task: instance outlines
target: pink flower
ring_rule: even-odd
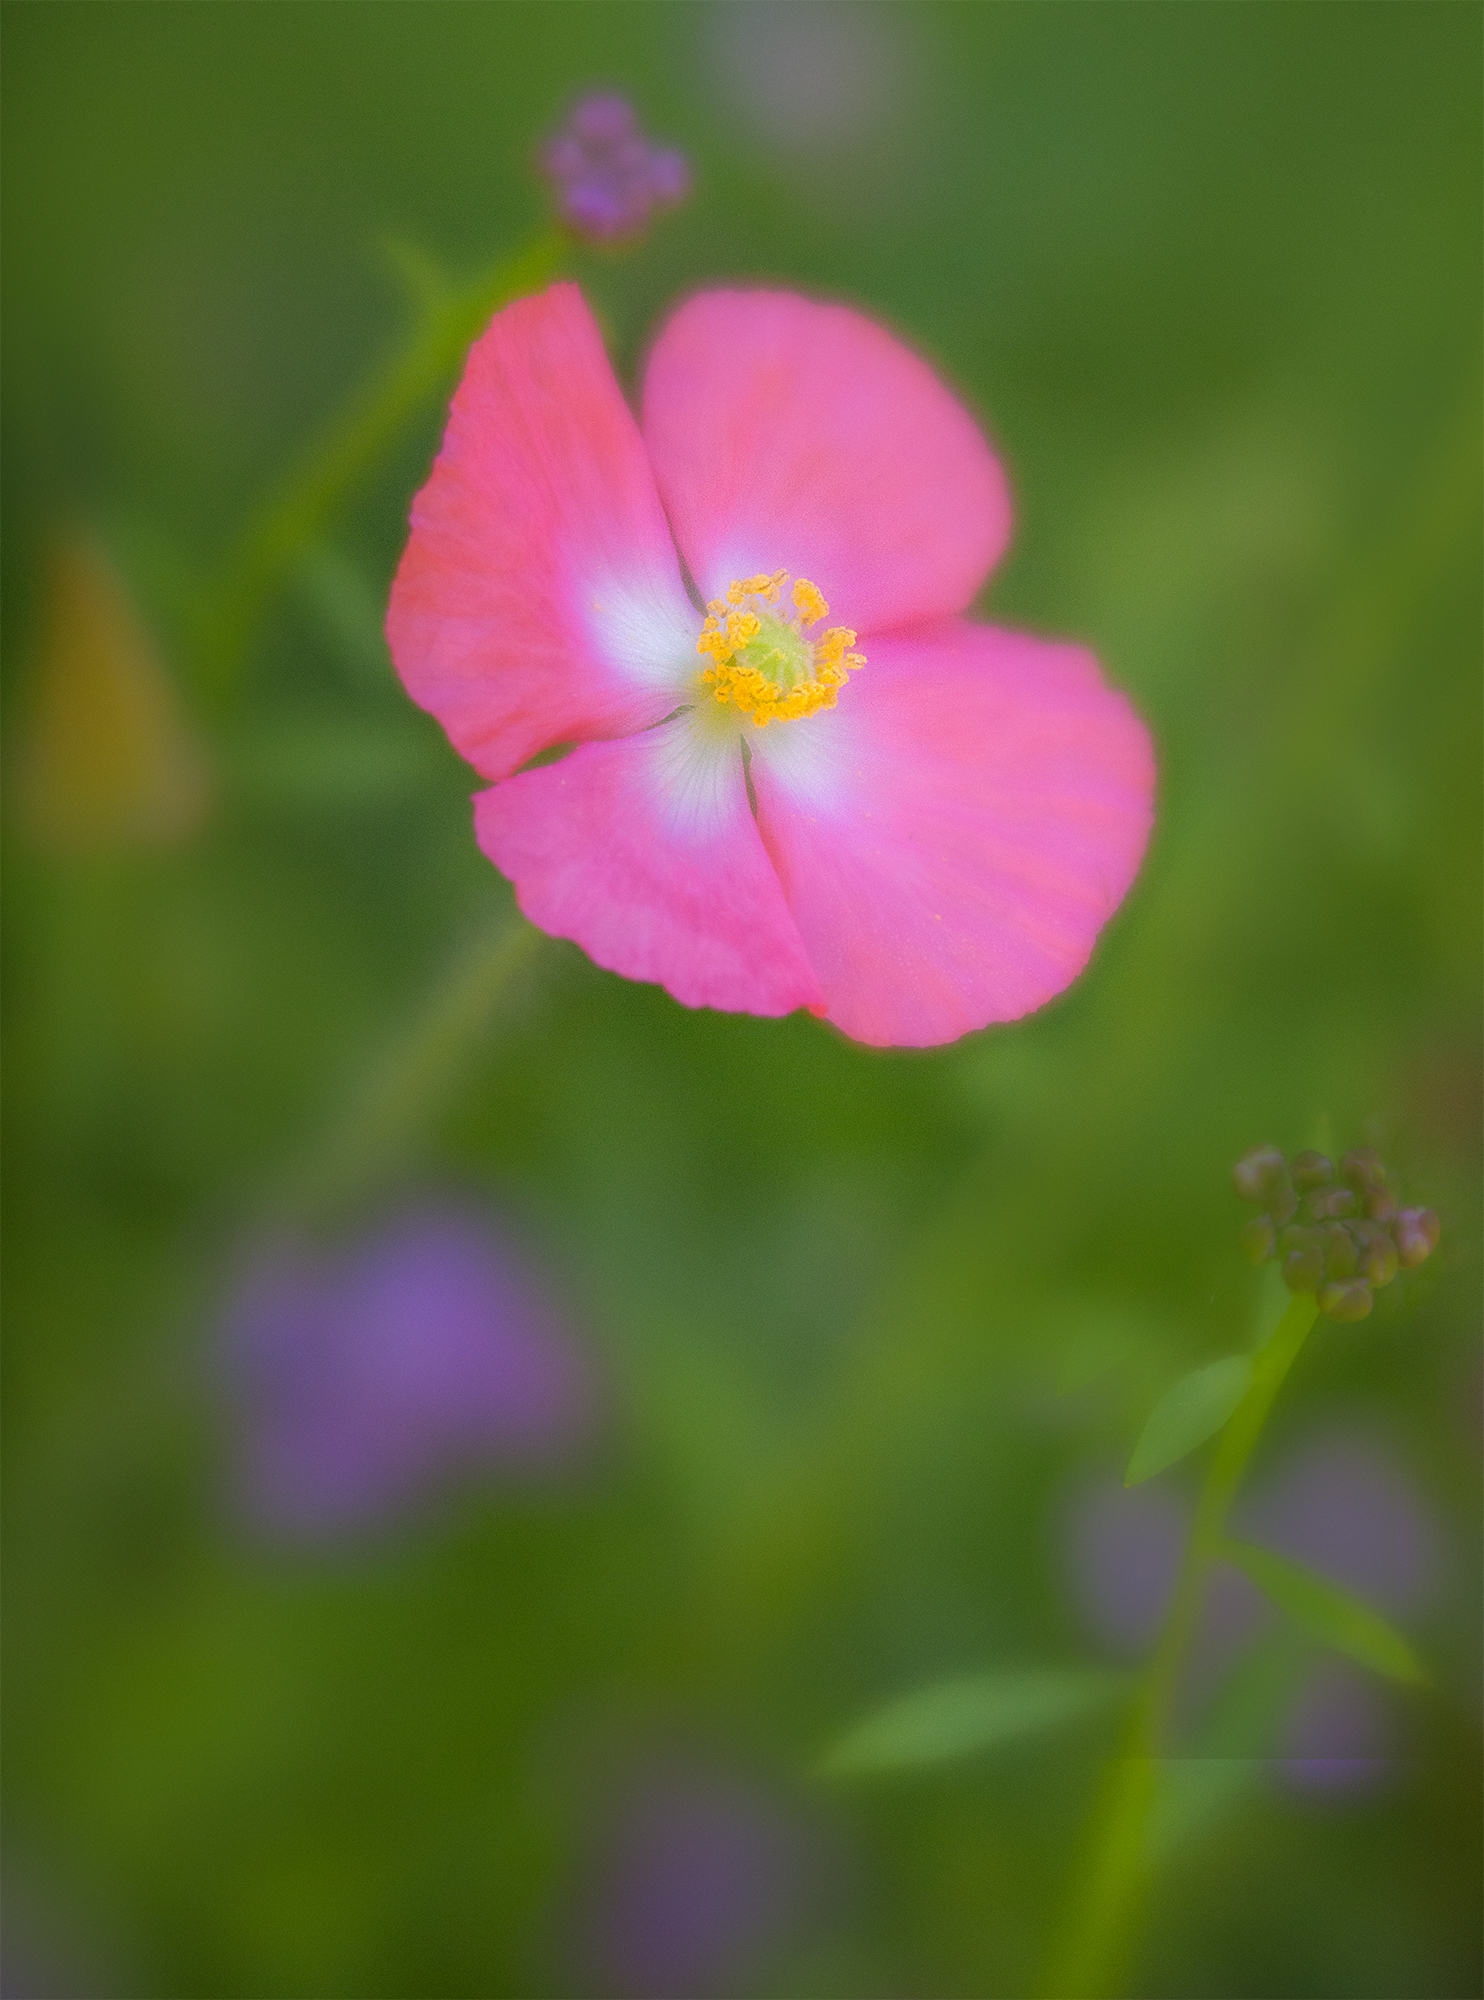
[[[534,922],[625,977],[659,982],[681,1003],[775,1016],[803,1006],[871,1045],[937,1044],[1036,1008],[1074,979],[1135,873],[1150,829],[1153,767],[1147,731],[1083,649],[966,621],[960,615],[1008,541],[1011,512],[1002,471],[975,424],[923,361],[862,315],[781,292],[719,291],[695,296],[670,318],[650,355],[636,424],[578,289],[566,283],[504,309],[474,347],[391,594],[388,641],[403,682],[493,787],[475,798],[476,835]],[[561,760],[525,769],[541,751],[576,744]],[[692,602],[676,548],[711,610]]]

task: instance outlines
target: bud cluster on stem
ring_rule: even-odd
[[[1320,1311],[1334,1321],[1357,1321],[1370,1313],[1375,1291],[1391,1282],[1401,1269],[1412,1269],[1424,1262],[1438,1243],[1441,1225],[1432,1209],[1399,1206],[1383,1161],[1372,1147],[1357,1148],[1345,1154],[1337,1170],[1331,1159],[1314,1150],[1298,1152],[1290,1162],[1276,1147],[1264,1145],[1251,1149],[1233,1168],[1234,1186],[1243,1199],[1261,1206],[1261,1212],[1246,1224],[1241,1235],[1242,1249],[1255,1264],[1279,1257],[1283,1278],[1291,1292],[1315,1292]]]

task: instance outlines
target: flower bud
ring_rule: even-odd
[[[1375,1148],[1363,1147],[1346,1152],[1341,1163],[1340,1176],[1343,1181],[1358,1192],[1385,1190],[1387,1177],[1384,1164]]]
[[[617,243],[641,234],[657,211],[678,205],[689,192],[690,174],[683,154],[654,146],[642,132],[631,106],[620,96],[603,93],[586,97],[574,107],[564,127],[543,147],[538,164],[553,193],[560,217],[573,234],[590,242]]]
[[[1348,1188],[1333,1188],[1324,1192],[1310,1195],[1305,1204],[1306,1212],[1315,1224],[1358,1214],[1360,1204],[1357,1195]]]
[[[1357,1272],[1359,1261],[1358,1251],[1352,1237],[1342,1224],[1335,1222],[1327,1225],[1323,1232],[1323,1253],[1325,1276],[1333,1280],[1348,1278]]]
[[[1396,1220],[1394,1232],[1399,1260],[1403,1268],[1412,1269],[1422,1265],[1436,1247],[1440,1233],[1440,1221],[1432,1210],[1422,1208],[1402,1209]]]
[[[1322,1248],[1317,1242],[1309,1246],[1293,1250],[1286,1256],[1282,1268],[1283,1281],[1289,1290],[1294,1292],[1315,1291],[1324,1278],[1324,1258]]]
[[[1381,1288],[1392,1282],[1398,1271],[1398,1251],[1390,1237],[1379,1231],[1360,1253],[1359,1272],[1374,1288]]]
[[[1316,1291],[1322,1309],[1331,1319],[1356,1320],[1372,1311],[1374,1289],[1390,1284],[1401,1269],[1414,1269],[1426,1260],[1439,1241],[1440,1225],[1435,1212],[1422,1208],[1398,1209],[1381,1155],[1372,1147],[1353,1148],[1342,1157],[1338,1185],[1332,1161],[1316,1150],[1301,1151],[1290,1164],[1276,1147],[1252,1147],[1232,1169],[1235,1188],[1246,1200],[1262,1203],[1264,1211],[1246,1224],[1239,1239],[1244,1253],[1258,1265],[1277,1254],[1284,1283],[1291,1292]]]
[[[1274,1254],[1276,1234],[1272,1219],[1267,1214],[1250,1219],[1244,1226],[1239,1237],[1240,1248],[1252,1263],[1260,1265],[1266,1261]]]
[[[1318,1295],[1319,1308],[1330,1319],[1343,1322],[1357,1321],[1369,1315],[1373,1305],[1373,1298],[1370,1286],[1361,1278],[1324,1284]]]
[[[1322,1236],[1318,1229],[1295,1224],[1291,1224],[1282,1230],[1278,1238],[1279,1253],[1286,1255],[1295,1250],[1304,1250],[1322,1245]]]
[[[618,147],[634,139],[638,131],[637,119],[627,100],[617,94],[596,93],[579,101],[570,115],[569,126],[573,138],[582,145]]]
[[[1250,1201],[1262,1200],[1269,1188],[1279,1188],[1286,1179],[1286,1164],[1283,1155],[1276,1148],[1264,1145],[1253,1148],[1237,1162],[1233,1170],[1233,1181],[1239,1196]]]

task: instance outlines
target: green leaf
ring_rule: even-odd
[[[850,1731],[819,1760],[819,1773],[829,1777],[871,1775],[937,1764],[991,1749],[1071,1720],[1111,1700],[1127,1683],[1122,1675],[1084,1670],[1034,1669],[963,1676],[939,1682],[887,1704]]]
[[[1139,1484],[1185,1456],[1221,1428],[1245,1394],[1253,1376],[1250,1356],[1232,1356],[1186,1375],[1167,1392],[1149,1416],[1127,1469],[1125,1485]]]
[[[1360,1598],[1304,1566],[1253,1544],[1229,1540],[1223,1544],[1222,1554],[1254,1580],[1276,1604],[1319,1641],[1396,1680],[1417,1683],[1426,1681],[1424,1670],[1405,1638]]]

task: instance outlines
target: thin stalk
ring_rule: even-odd
[[[1047,1989],[1048,2000],[1106,2000],[1120,1985],[1148,1879],[1147,1834],[1172,1712],[1188,1650],[1200,1618],[1211,1565],[1219,1553],[1230,1508],[1276,1396],[1318,1314],[1313,1293],[1295,1293],[1273,1335],[1255,1359],[1252,1384],[1222,1432],[1202,1486],[1194,1522],[1161,1631],[1133,1698],[1121,1746],[1095,1809],[1088,1857]]]
[[[415,1148],[424,1131],[452,1094],[459,1074],[487,1030],[495,1010],[533,954],[544,935],[517,914],[503,912],[452,960],[405,1028],[395,1036],[362,1077],[273,1204],[276,1220],[315,1224],[334,1220],[374,1194]]]
[[[568,249],[567,239],[553,230],[427,307],[411,341],[372,372],[337,416],[251,516],[208,591],[200,612],[199,645],[206,690],[213,696],[225,696],[237,676],[260,611],[301,553],[315,541],[342,499],[383,454],[412,415],[444,385],[495,310],[548,281],[560,268]]]

